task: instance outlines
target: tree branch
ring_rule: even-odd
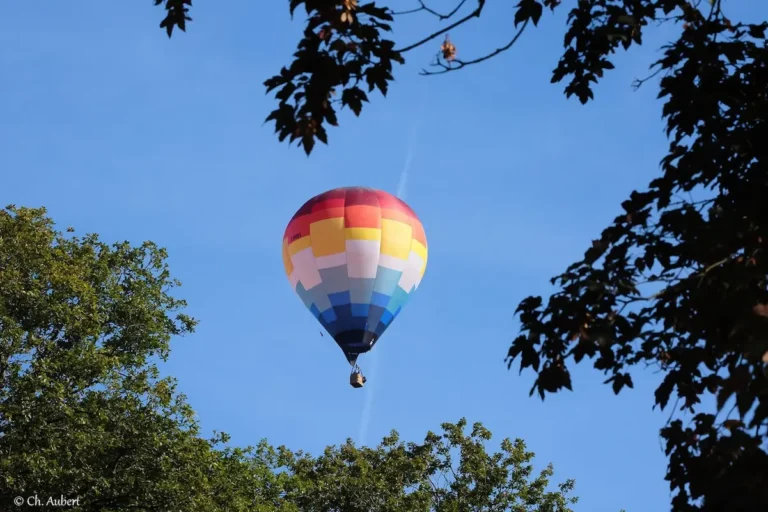
[[[655,77],[662,72],[666,70],[661,67],[648,76],[642,79],[638,79],[636,78],[633,82],[631,86],[633,90],[637,91],[644,83],[651,79]]]
[[[425,11],[437,17],[441,21],[448,19],[455,15],[466,2],[466,0],[461,0],[458,4],[449,14],[445,15],[439,13],[430,8],[425,4],[423,0],[418,0],[420,7],[415,9],[410,10],[401,12],[391,13],[394,15],[401,15],[412,14],[418,12]]]
[[[413,44],[402,49],[394,50],[397,53],[404,53],[418,47],[465,23],[474,17],[480,17],[480,16],[485,4],[485,0],[478,0],[478,6],[475,10],[465,17],[452,24],[445,28],[433,33],[421,40]]]
[[[486,55],[469,61],[455,60],[447,65],[440,62],[439,57],[434,65],[443,68],[441,71],[431,71],[423,70],[419,73],[422,75],[432,75],[443,74],[451,71],[455,71],[467,66],[479,63],[492,58],[510,49],[516,42],[522,34],[528,24],[528,20],[526,20],[515,35],[508,44],[502,47],[498,48],[494,51]]]

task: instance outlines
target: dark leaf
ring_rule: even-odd
[[[310,155],[315,143],[313,133],[308,132],[303,135],[301,140],[301,144],[304,149],[308,157]]]
[[[543,5],[535,0],[521,0],[517,5],[517,10],[514,19],[514,26],[516,27],[521,23],[528,20],[532,21],[534,25],[537,25],[543,11]]]
[[[748,25],[748,32],[751,37],[758,39],[765,39],[765,32],[768,27],[768,22],[764,22],[758,25],[754,24]]]
[[[352,88],[344,90],[342,94],[342,105],[347,106],[354,112],[358,117],[362,109],[362,103],[368,101],[367,94],[357,87],[352,87]]]

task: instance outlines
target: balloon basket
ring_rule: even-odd
[[[365,377],[360,373],[355,372],[350,375],[350,385],[354,388],[359,388],[363,387],[366,381]]]

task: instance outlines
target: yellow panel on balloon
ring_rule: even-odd
[[[410,252],[412,237],[412,229],[410,225],[397,221],[389,219],[381,219],[382,226],[381,247],[381,253],[403,260],[407,260]]]
[[[413,240],[411,247],[411,250],[415,253],[421,258],[425,264],[427,260],[427,248],[420,243],[416,240]]]
[[[420,271],[420,278],[424,275],[426,268],[427,261],[428,257],[428,249],[418,241],[414,239],[412,243],[411,250],[420,257],[422,261],[422,265]]]
[[[310,247],[310,236],[305,236],[292,242],[288,247],[288,252],[290,256],[292,256],[301,251]]]
[[[285,240],[283,241],[282,256],[285,269],[286,275],[290,276],[293,271],[293,265],[290,259],[290,256],[288,252],[288,244]]]
[[[344,227],[344,217],[337,217],[317,221],[310,224],[310,234],[312,250],[315,257],[322,257],[345,252],[345,245],[346,241]]]
[[[381,237],[381,230],[377,228],[352,227],[354,228],[346,228],[346,240],[374,240],[378,241]]]

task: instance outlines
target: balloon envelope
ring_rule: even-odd
[[[410,295],[419,285],[426,269],[427,257],[427,242],[422,223],[408,205],[389,193],[362,187],[346,187],[331,190],[310,199],[294,214],[285,231],[282,247],[283,261],[291,286],[314,316],[342,349],[351,365],[355,363],[359,355],[369,351],[402,310]]]

